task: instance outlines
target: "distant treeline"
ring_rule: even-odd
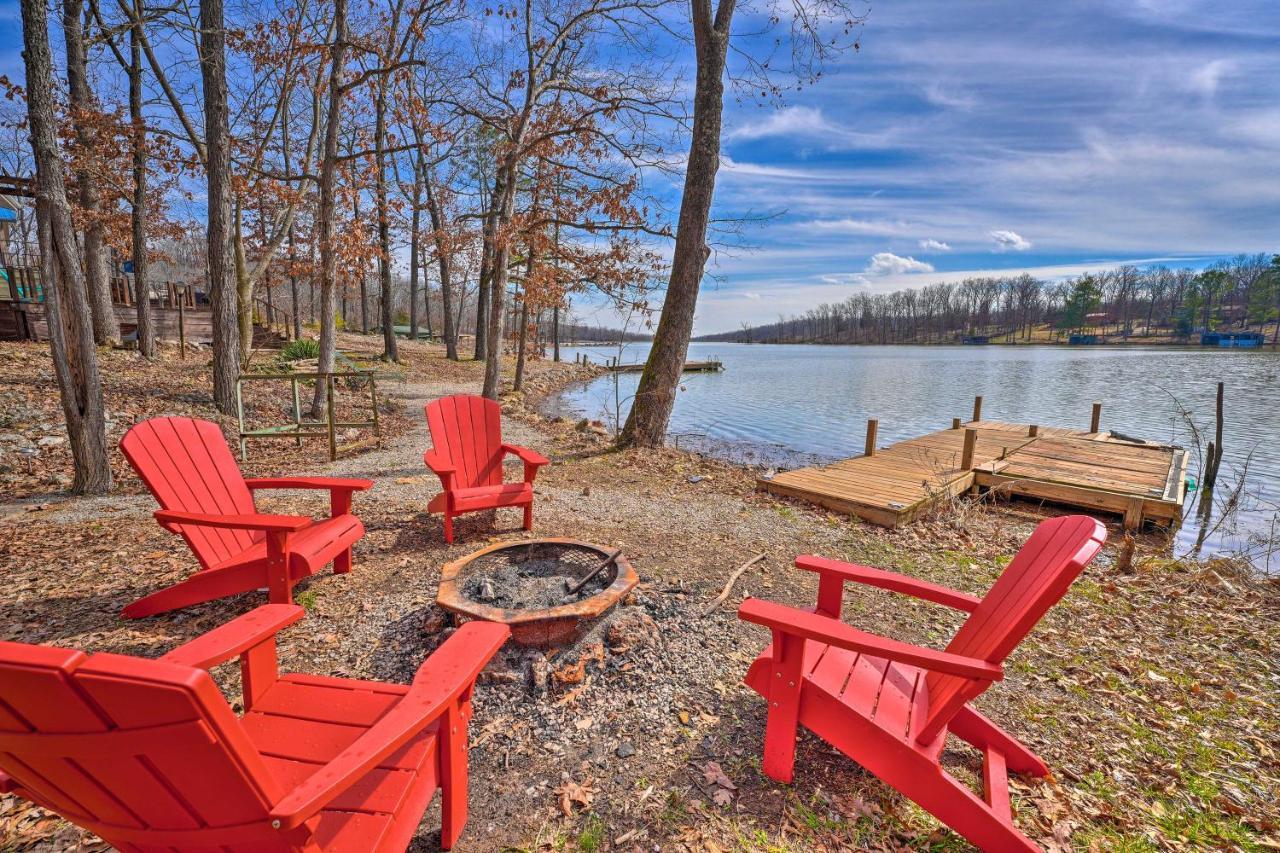
[[[567,324],[562,322],[560,326],[560,338],[561,344],[570,346],[582,343],[640,342],[651,340],[652,336],[648,334],[628,331],[601,326],[596,326],[581,324]],[[547,330],[546,335],[550,338],[550,322],[546,321]]]
[[[979,277],[880,294],[858,293],[839,303],[820,305],[800,316],[782,317],[774,323],[696,338],[703,341],[774,343],[942,343],[984,338],[996,342],[1057,340],[1070,333],[1082,332],[1125,338],[1137,336],[1185,339],[1198,332],[1231,329],[1266,329],[1280,317],[1280,255],[1241,255],[1203,270],[1126,266],[1065,281],[1046,282],[1027,274],[1009,277]],[[1280,328],[1271,329],[1272,343]]]

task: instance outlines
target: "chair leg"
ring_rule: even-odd
[[[440,764],[441,810],[442,814],[441,847],[446,850],[450,850],[461,836],[467,817],[468,772],[467,757],[468,736],[466,719],[455,701],[440,719],[438,752]]]
[[[532,530],[533,522],[533,506],[531,502],[524,507],[523,530]]]
[[[133,619],[149,616],[217,599],[263,587],[266,580],[265,567],[260,563],[231,568],[201,571],[184,581],[146,596],[126,606],[121,613],[124,618]]]
[[[785,784],[793,780],[795,748],[798,731],[798,718],[805,639],[774,631],[774,658],[770,671],[769,707],[764,739],[762,769],[770,777]]]
[[[1027,853],[1042,853],[1041,848],[1016,828],[1007,812],[1001,814],[1001,806],[1008,803],[1007,785],[1001,793],[987,795],[995,801],[991,804],[975,795],[968,787],[952,777],[935,764],[930,772],[924,772],[895,780],[891,784],[954,831],[983,851],[1023,851]]]
[[[453,516],[447,511],[444,512],[443,520],[444,536],[446,543],[451,543],[454,541],[453,534]]]
[[[349,547],[334,558],[333,565],[333,570],[334,574],[345,574],[351,571],[353,564],[353,552],[351,547]]]
[[[1003,754],[1009,770],[1040,777],[1048,775],[1049,771],[1045,763],[1028,748],[972,707],[967,705],[962,708],[948,725],[948,731],[981,750],[993,749]]]

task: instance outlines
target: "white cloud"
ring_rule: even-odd
[[[919,246],[922,250],[936,252],[943,252],[950,251],[951,247],[948,243],[931,238],[919,240]]]
[[[956,109],[967,110],[974,108],[977,104],[977,99],[970,95],[964,93],[951,90],[936,82],[931,82],[925,86],[923,91],[925,98],[928,102],[938,106]]]
[[[822,232],[862,234],[880,236],[899,236],[910,233],[914,229],[909,223],[902,221],[854,219],[849,217],[848,218],[816,220],[806,223],[806,226]]]
[[[873,255],[865,271],[866,275],[879,277],[884,276],[934,272],[934,268],[930,263],[916,260],[912,257],[902,257],[889,252],[880,252]]]
[[[1032,243],[1017,233],[1011,230],[991,230],[988,235],[996,242],[997,251],[1024,251],[1032,248]]]
[[[1211,97],[1215,95],[1223,78],[1234,71],[1236,67],[1236,61],[1225,59],[1217,59],[1209,62],[1192,72],[1188,82],[1188,87],[1194,92],[1206,97]]]
[[[726,136],[732,140],[751,140],[769,137],[788,136],[805,136],[827,131],[832,131],[836,128],[824,117],[820,109],[806,106],[794,106],[780,109],[770,113],[760,121],[749,121],[730,129]]]

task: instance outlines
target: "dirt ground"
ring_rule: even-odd
[[[920,524],[892,532],[756,492],[751,470],[676,451],[616,451],[591,426],[539,418],[514,394],[505,401],[507,440],[535,447],[553,460],[538,476],[534,535],[568,536],[624,551],[642,578],[633,594],[573,647],[543,655],[508,646],[481,679],[471,731],[470,819],[459,850],[722,850],[967,849],[965,842],[815,737],[801,737],[794,784],[777,785],[759,772],[765,705],[740,679],[769,637],[735,617],[736,605],[748,594],[811,607],[816,580],[791,566],[796,554],[815,553],[889,568],[981,594],[1048,510],[1025,504],[961,503]],[[1017,825],[1049,849],[1116,850],[1280,848],[1280,663],[1280,589],[1225,562],[1194,564],[1169,560],[1158,532],[1139,536],[1132,570],[1120,571],[1111,545],[1006,664],[1006,679],[978,699],[978,707],[1042,755],[1055,774],[1049,781],[1013,780]],[[297,588],[308,617],[281,635],[282,669],[404,682],[453,627],[433,602],[441,565],[494,541],[524,538],[517,509],[461,517],[454,545],[444,545],[439,519],[424,513],[439,485],[420,461],[428,440],[420,405],[435,396],[478,388],[479,364],[449,362],[430,344],[405,344],[404,380],[379,385],[404,424],[390,430],[383,447],[327,463],[322,444],[254,450],[246,471],[369,476],[377,485],[355,501],[367,529],[350,575],[319,574]],[[179,540],[154,525],[151,499],[122,470],[119,495],[75,500],[25,483],[0,524],[0,638],[153,657],[263,602],[255,592],[133,623],[118,619],[125,603],[188,575],[195,563]],[[941,647],[958,624],[951,612],[885,592],[850,587],[844,617],[862,630]],[[98,842],[53,815],[0,797],[0,849],[93,849]],[[47,410],[52,391],[37,352],[0,346],[5,394],[21,389],[27,408]],[[109,388],[108,409],[155,414],[135,399],[138,388],[198,383],[198,371],[179,381],[166,361],[124,387]],[[533,362],[530,398],[585,375],[575,366]],[[949,771],[976,784],[981,764],[975,751],[956,748],[945,758]],[[313,495],[272,497],[269,511],[322,512]],[[411,849],[436,850],[440,816],[432,806]],[[717,611],[703,615],[736,567],[761,552]],[[234,665],[215,672],[229,699],[239,698]]]

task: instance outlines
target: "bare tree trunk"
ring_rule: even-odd
[[[95,175],[86,166],[77,171],[75,177],[79,205],[89,217],[83,232],[84,269],[92,314],[94,338],[97,345],[119,344],[121,340],[119,325],[112,306],[110,272],[105,253],[103,226],[96,216],[100,206],[100,196]],[[68,95],[75,131],[76,146],[86,160],[92,159],[96,141],[89,114],[96,111],[95,98],[88,81],[84,29],[84,0],[63,0],[63,23],[67,62]]]
[[[321,305],[318,371],[330,372],[334,369],[336,349],[336,257],[334,244],[335,198],[339,128],[343,92],[341,79],[344,66],[347,36],[347,0],[334,0],[334,21],[325,133],[320,173],[318,227],[321,261]],[[311,415],[316,420],[325,412],[327,397],[326,383],[317,381]]]
[[[418,305],[419,277],[419,256],[420,248],[419,235],[421,216],[421,204],[423,156],[420,146],[414,161],[413,178],[413,190],[411,204],[411,216],[409,258],[410,269],[409,282],[409,340],[417,340],[419,320]]]
[[[104,405],[93,332],[93,319],[64,182],[64,171],[58,147],[53,100],[55,91],[48,35],[47,10],[43,0],[21,0],[21,10],[30,140],[36,167],[37,230],[41,253],[41,276],[46,285],[46,307],[53,361],[74,462],[73,492],[79,494],[103,494],[111,489],[112,477],[106,439]]]
[[[375,103],[375,193],[380,254],[379,259],[379,277],[381,309],[380,313],[384,346],[383,359],[392,362],[398,362],[397,338],[394,327],[394,304],[392,288],[390,230],[386,181],[385,149],[386,145],[386,78],[382,77],[380,81]]]
[[[518,391],[522,390],[526,361],[526,351],[528,324],[528,301],[522,298],[519,317],[518,350],[513,386],[513,390]]]
[[[130,30],[129,102],[133,150],[132,159],[134,184],[131,217],[132,255],[138,350],[142,356],[149,359],[155,357],[156,343],[150,308],[150,289],[148,280],[146,234],[147,200],[147,160],[145,120],[143,115],[141,34],[138,30],[145,12],[144,0],[134,0],[134,14],[138,22]]]
[[[245,251],[242,227],[243,218],[242,199],[237,195],[233,201],[231,224],[232,236],[231,240],[235,286],[235,307],[240,345],[239,356],[241,364],[248,363],[251,357],[254,337],[253,324],[253,304],[254,282],[250,275]]]
[[[494,234],[496,230],[496,208],[499,203],[496,194],[482,224],[482,241],[479,279],[477,292],[474,359],[479,360],[487,357],[488,348],[490,291],[494,265],[493,257],[494,245]]]
[[[235,411],[235,388],[240,369],[240,334],[237,322],[236,289],[234,285],[230,226],[231,212],[230,159],[223,0],[203,0],[200,4],[200,61],[205,107],[205,136],[207,152],[208,194],[208,294],[211,311],[212,330],[214,402],[219,411],[229,415]]]
[[[692,8],[697,64],[693,128],[671,271],[658,328],[627,419],[620,437],[620,443],[647,446],[660,446],[664,441],[692,330],[699,289],[709,251],[706,236],[720,154],[725,61],[735,0],[722,0],[713,18],[709,0],[693,0]]]
[[[292,326],[292,336],[295,341],[301,338],[301,313],[299,303],[300,295],[295,265],[296,259],[294,228],[291,223],[288,236],[290,273],[289,278],[291,302]]]
[[[482,396],[496,401],[501,388],[501,360],[503,339],[504,305],[508,278],[509,244],[505,233],[505,225],[510,221],[514,207],[515,187],[514,164],[503,166],[495,185],[495,214],[492,218],[493,223],[486,242],[492,242],[489,280],[486,333],[485,366]]]
[[[443,335],[448,359],[458,361],[458,328],[461,317],[461,305],[456,321],[452,309],[453,285],[451,279],[451,258],[443,239],[444,217],[438,198],[434,190],[432,173],[428,170],[423,173],[427,207],[434,234],[438,269],[441,287]]]

